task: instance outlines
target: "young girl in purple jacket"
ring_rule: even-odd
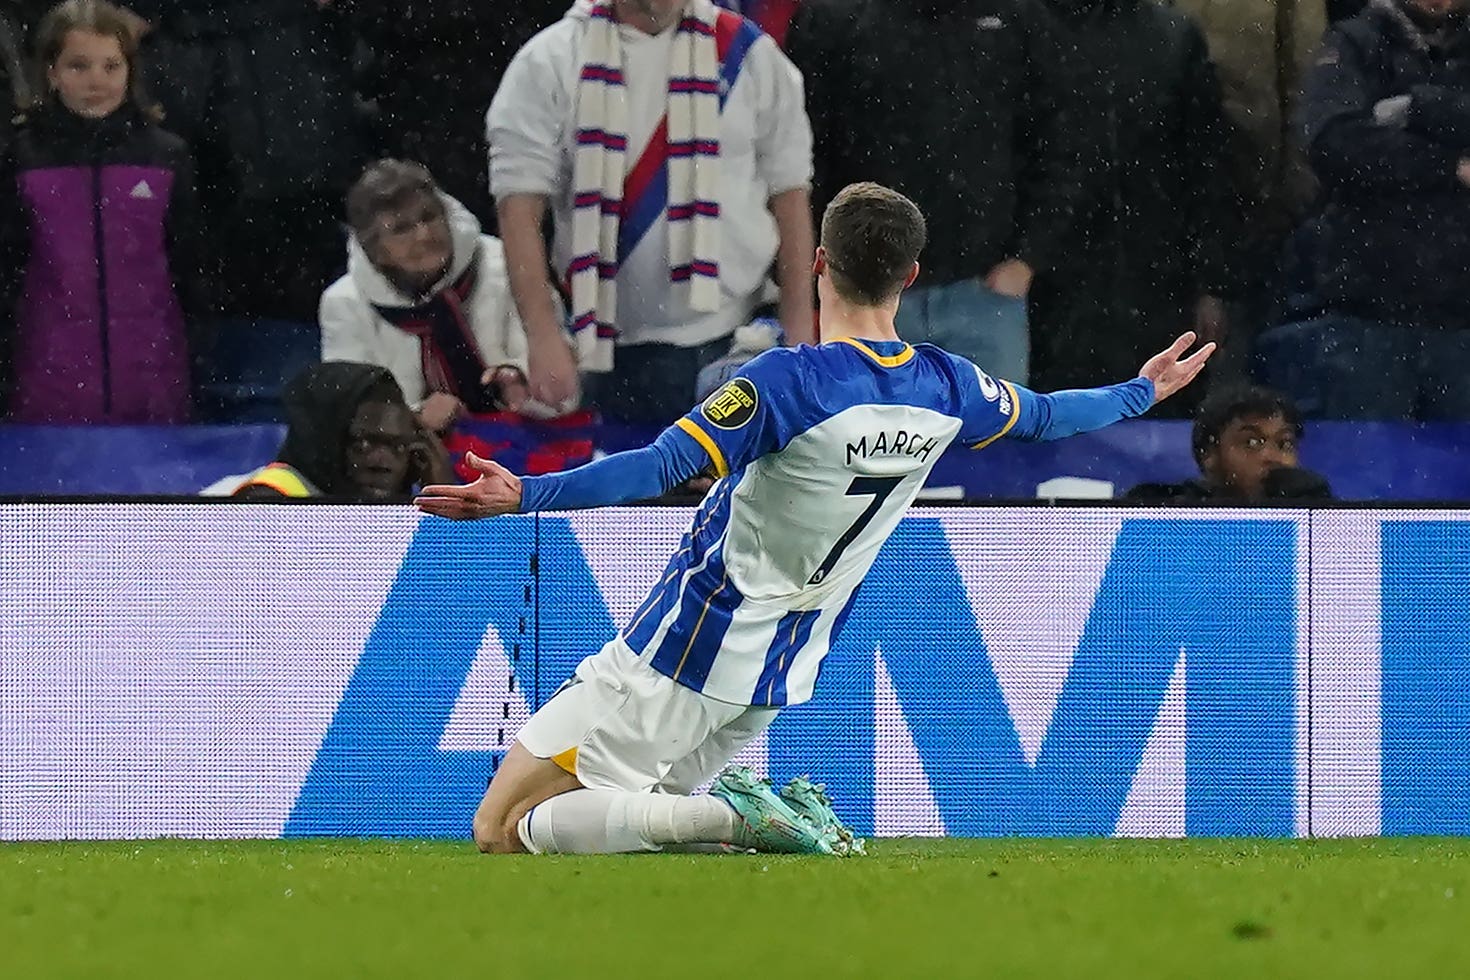
[[[123,12],[102,0],[66,0],[50,12],[37,30],[36,51],[43,95],[0,162],[0,330],[10,333],[0,357],[10,376],[10,421],[32,423],[175,423],[189,420],[191,348],[182,298],[195,294],[199,249],[194,243],[195,201],[190,157],[184,141],[160,129],[140,96],[136,41]]]

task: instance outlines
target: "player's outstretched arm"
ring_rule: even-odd
[[[582,509],[630,503],[659,496],[700,472],[710,461],[701,448],[681,430],[670,426],[651,446],[615,454],[566,472],[519,478],[497,463],[467,453],[465,462],[482,475],[472,483],[460,486],[438,485],[424,487],[414,502],[419,509],[433,515],[459,520],[541,511]]]
[[[1185,355],[1198,339],[1194,332],[1185,332],[1167,349],[1150,359],[1133,380],[1107,387],[1039,394],[1020,387],[1013,388],[1018,402],[1015,423],[1003,433],[1012,438],[1029,441],[1051,441],[1102,428],[1121,420],[1141,415],[1158,402],[1178,392],[1196,378],[1216,348],[1214,343],[1206,344],[1193,354]]]

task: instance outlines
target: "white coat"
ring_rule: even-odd
[[[356,234],[349,241],[348,272],[322,294],[319,310],[323,360],[365,363],[384,367],[394,375],[408,403],[416,410],[430,394],[424,374],[420,339],[380,316],[374,307],[403,308],[417,305],[421,300],[401,292],[369,259]],[[471,328],[482,360],[488,370],[510,365],[526,372],[528,355],[527,337],[512,298],[504,249],[499,239],[483,234],[477,218],[454,198],[441,194],[450,226],[454,255],[447,275],[428,292],[437,293],[458,279],[474,260],[478,262],[475,286],[466,305]],[[555,410],[533,401],[522,408],[522,413],[534,417],[552,417],[575,409],[580,399],[575,395]]]

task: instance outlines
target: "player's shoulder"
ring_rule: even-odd
[[[778,347],[763,352],[744,364],[728,382],[706,399],[702,409],[707,420],[728,426],[736,420],[743,421],[759,414],[772,415],[797,430],[819,421],[836,392],[842,391],[844,377],[833,369],[828,355],[819,347],[800,345],[793,347]]]
[[[803,360],[796,349],[778,347],[762,352],[741,365],[732,377],[709,395],[703,402],[702,410],[707,420],[718,422],[724,421],[726,416],[738,416],[743,422],[754,416],[762,403],[768,406],[788,400],[791,393],[802,391],[802,379],[805,375]]]
[[[759,353],[739,369],[738,375],[774,384],[798,383],[809,373],[817,362],[813,356],[818,349],[804,344],[794,347],[775,347]]]
[[[951,387],[957,391],[981,385],[983,378],[989,381],[989,376],[974,363],[965,358],[928,343],[913,344],[914,359],[926,365],[945,379]]]
[[[917,344],[915,348],[917,356],[923,357],[947,379],[947,388],[956,399],[958,411],[966,412],[983,403],[991,404],[1002,416],[1009,416],[1014,408],[1015,390],[1009,383],[990,374],[973,361],[930,344]]]

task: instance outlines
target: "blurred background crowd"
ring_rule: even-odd
[[[290,422],[291,434],[274,464],[223,482],[217,492],[304,494],[388,489],[449,477],[450,452],[484,445],[473,420],[514,416],[553,434],[529,449],[541,469],[577,462],[591,451],[579,434],[602,421],[667,424],[763,348],[816,340],[810,271],[814,218],[845,183],[874,179],[912,196],[930,220],[922,273],[900,308],[899,333],[971,357],[993,374],[1046,391],[1121,381],[1186,327],[1223,347],[1199,395],[1168,407],[1215,432],[1195,448],[1202,483],[1169,493],[1206,496],[1228,481],[1204,468],[1232,421],[1255,419],[1250,448],[1292,465],[1303,418],[1470,422],[1470,34],[1462,0],[707,0],[152,0],[118,6],[94,0],[0,0],[0,406],[12,426]]]

